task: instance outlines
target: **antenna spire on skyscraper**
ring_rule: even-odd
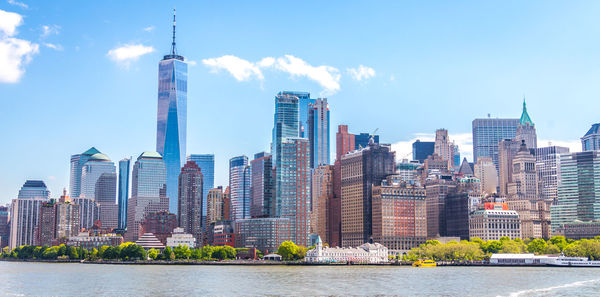
[[[173,12],[173,29],[172,44],[172,48],[171,55],[175,56],[176,54],[176,44],[175,40],[176,26],[176,10],[174,7]]]

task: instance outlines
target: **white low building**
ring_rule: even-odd
[[[497,265],[519,265],[544,264],[548,264],[558,257],[555,256],[535,255],[531,253],[523,254],[506,254],[493,254],[490,258],[490,264]]]
[[[192,234],[186,233],[185,233],[183,228],[179,227],[178,227],[173,230],[172,235],[172,236],[167,238],[167,246],[172,248],[177,247],[180,245],[183,246],[187,246],[190,248],[195,248],[196,246],[196,240],[193,236]]]
[[[370,263],[383,263],[388,262],[388,248],[378,243],[367,243],[355,248],[350,247],[346,248],[341,248],[337,247],[333,248],[327,247],[323,247],[322,242],[320,237],[318,237],[315,248],[307,251],[305,258],[305,262],[341,262],[345,263],[347,262]]]

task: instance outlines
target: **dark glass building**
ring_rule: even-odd
[[[417,140],[412,144],[412,148],[413,160],[418,161],[422,163],[426,160],[428,156],[433,155],[434,151],[435,142],[430,142]]]

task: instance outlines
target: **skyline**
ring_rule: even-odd
[[[378,128],[382,143],[393,143],[398,152],[397,159],[403,159],[402,145],[421,133],[433,134],[436,128],[448,128],[452,140],[457,139],[462,156],[472,154],[472,149],[459,141],[469,142],[471,121],[491,113],[493,117],[519,118],[523,92],[527,97],[528,108],[539,134],[541,147],[550,139],[559,146],[561,141],[575,142],[580,152],[579,139],[595,121],[592,108],[581,110],[581,102],[593,105],[593,83],[586,85],[589,94],[580,98],[568,98],[557,96],[568,89],[582,91],[575,80],[564,86],[542,81],[555,74],[547,69],[533,69],[537,62],[512,69],[513,73],[488,74],[487,80],[508,81],[506,89],[489,81],[487,88],[466,81],[477,74],[477,69],[460,69],[450,61],[437,65],[443,73],[453,69],[468,75],[455,77],[444,77],[431,68],[421,69],[417,63],[408,61],[410,57],[422,62],[429,56],[415,53],[397,61],[413,66],[394,71],[378,57],[361,56],[364,46],[339,55],[331,46],[348,44],[339,38],[323,43],[317,54],[310,51],[313,46],[297,47],[283,45],[273,48],[234,46],[227,40],[196,46],[193,40],[205,32],[208,40],[219,41],[219,37],[206,26],[194,13],[209,14],[210,10],[195,4],[178,4],[178,49],[181,54],[190,58],[187,154],[215,153],[215,185],[227,185],[228,159],[243,154],[251,158],[257,152],[269,150],[274,100],[278,91],[309,91],[314,98],[326,93],[331,109],[331,128],[348,123],[351,133],[370,132]],[[12,145],[1,147],[5,168],[0,175],[0,204],[12,200],[26,179],[43,179],[55,198],[68,186],[68,161],[70,156],[95,146],[115,161],[154,149],[156,136],[153,121],[156,114],[157,60],[169,52],[172,6],[160,5],[147,11],[152,17],[127,19],[122,32],[110,31],[132,3],[127,3],[122,10],[111,14],[114,19],[92,27],[101,42],[107,33],[117,35],[103,44],[74,45],[74,35],[73,18],[35,18],[46,4],[29,2],[27,9],[6,3],[0,4],[0,10],[27,16],[14,34],[2,19],[0,26],[3,46],[11,37],[38,43],[38,51],[24,67],[18,82],[1,82],[0,89],[4,98],[0,114],[4,122],[0,131]],[[128,51],[117,50],[126,44],[147,53],[136,59],[121,59]],[[231,34],[233,25],[222,20],[208,18],[213,29],[226,24],[224,31]],[[543,78],[528,80],[522,77],[510,78],[520,71],[529,71]],[[449,91],[437,94],[427,82],[431,80]],[[481,51],[491,57],[476,57],[489,63],[497,52]],[[72,72],[79,64],[97,71]],[[517,62],[540,52],[512,56]],[[465,84],[479,91],[463,95]],[[256,115],[256,120],[238,122],[245,115]],[[265,11],[260,12],[251,27],[264,25],[258,19]],[[380,8],[368,7],[364,13],[383,12]],[[260,28],[263,32],[274,33],[282,28]],[[327,7],[322,11],[312,11],[315,15],[324,18]],[[423,8],[390,3],[419,11]],[[366,105],[363,100],[368,96],[375,102]],[[200,28],[200,35],[190,34],[194,28]],[[419,112],[432,113],[432,117],[423,117]],[[283,28],[294,31],[299,29],[292,25]],[[306,32],[317,30],[307,24]],[[488,94],[489,99],[482,101],[480,96]],[[492,47],[492,39],[482,44]],[[270,11],[286,7],[275,5]],[[539,30],[553,30],[541,25]],[[74,9],[86,7],[77,3]],[[576,79],[565,74],[563,79]],[[78,101],[85,96],[91,101]],[[584,12],[593,15],[593,8]],[[259,34],[259,39],[271,40]],[[595,68],[590,78],[598,74]],[[101,112],[89,112],[91,107]],[[577,118],[570,115],[576,109]],[[429,100],[416,99],[422,95]],[[39,145],[45,146],[41,155]],[[440,50],[433,43],[431,49]],[[372,45],[380,50],[386,47]],[[250,36],[236,40],[248,40]],[[558,90],[558,94],[547,95]]]

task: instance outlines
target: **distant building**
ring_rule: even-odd
[[[305,257],[305,262],[317,262],[344,263],[351,262],[375,264],[388,262],[388,248],[378,243],[366,243],[354,248],[352,247],[342,248],[336,247],[332,248],[324,246],[322,242],[319,238],[314,249],[308,250]]]
[[[118,229],[125,230],[127,226],[127,205],[129,197],[130,171],[131,164],[131,158],[127,158],[120,161],[119,162],[118,191]]]
[[[537,148],[537,138],[535,126],[530,117],[527,111],[525,100],[525,97],[523,100],[523,108],[521,117],[516,131],[515,140],[519,142],[524,141],[527,147],[531,149]]]
[[[447,236],[446,231],[446,205],[445,201],[447,196],[456,190],[456,182],[452,180],[451,176],[439,176],[437,179],[428,180],[425,186],[426,192],[427,231],[427,238],[434,238],[442,236]]]
[[[132,175],[132,194],[128,204],[128,215],[127,232],[125,236],[126,241],[136,241],[140,235],[140,225],[145,219],[148,214],[169,210],[169,199],[166,195],[166,168],[161,155],[155,152],[143,152],[137,159],[134,165]]]
[[[80,154],[72,155],[70,163],[70,187],[69,192],[72,198],[76,198],[80,196],[82,192],[82,181],[83,169],[84,165],[92,156],[97,154],[101,154],[99,150],[93,147]],[[93,198],[92,196],[88,198]]]
[[[215,155],[213,154],[190,154],[187,159],[189,161],[193,161],[200,167],[203,177],[203,193],[202,212],[202,216],[206,218],[207,212],[207,199],[209,190],[214,188],[214,177]]]
[[[469,240],[469,214],[471,210],[471,200],[474,195],[479,195],[480,189],[479,181],[475,178],[463,178],[458,180],[454,189],[448,193],[444,200],[445,224],[445,231],[442,236],[451,237],[458,237],[462,240]]]
[[[234,231],[235,225],[233,221],[227,221],[219,221],[211,223],[208,227],[208,239],[207,244],[213,246],[228,246],[235,247],[235,233]]]
[[[310,168],[316,168],[321,165],[330,165],[330,147],[329,143],[330,135],[329,123],[330,125],[329,114],[329,106],[326,98],[317,98],[315,102],[309,105],[308,110],[308,133],[305,137],[309,139],[310,149]]]
[[[444,129],[437,129],[436,133],[434,145],[434,153],[440,156],[442,160],[448,162],[447,168],[451,169],[454,168],[454,158],[453,145],[450,141],[448,134],[448,130]]]
[[[569,153],[569,148],[557,146],[548,146],[550,147],[535,148],[536,165],[535,163],[539,189],[538,193],[541,199],[545,200],[549,200],[555,203],[558,198],[558,188],[560,181],[560,155]]]
[[[217,188],[209,190],[207,202],[207,207],[208,207],[206,219],[206,227],[210,226],[212,223],[226,219],[225,218],[224,205],[226,198],[226,194],[221,186]]]
[[[49,246],[58,245],[60,240],[66,241],[69,237],[76,236],[80,230],[79,205],[70,203],[70,197],[66,195],[66,188],[59,201],[52,199],[48,202],[42,203],[40,210],[39,224],[37,228],[37,236],[36,245],[40,246],[47,245]]]
[[[429,156],[424,162],[421,178],[421,182],[424,184],[428,177],[432,174],[450,174],[451,167],[449,167],[449,161],[440,157],[437,153],[433,153],[435,154]]]
[[[135,243],[140,246],[147,250],[153,249],[162,250],[165,248],[165,244],[158,239],[154,234],[150,233],[144,233]]]
[[[465,157],[460,165],[460,166],[458,169],[458,174],[465,177],[470,177],[475,175],[474,168],[474,166],[471,166],[471,162],[470,164]],[[491,159],[489,159],[490,161],[491,164]]]
[[[470,238],[477,237],[485,241],[496,240],[500,240],[501,237],[508,237],[512,239],[521,238],[519,214],[513,210],[504,210],[500,204],[491,210],[489,209],[477,210],[470,215],[469,226],[469,230]]]
[[[321,165],[313,170],[311,191],[312,191],[311,199],[310,234],[317,234],[325,239],[325,243],[330,241],[330,228],[329,223],[330,213],[330,201],[333,196],[333,182],[334,166],[330,165]]]
[[[377,186],[373,187],[373,240],[382,244],[391,250],[400,251],[406,251],[425,243],[427,239],[427,221],[426,204],[425,200],[426,196],[425,189],[418,187],[408,185],[397,176],[388,176],[388,178],[382,182],[381,186]]]
[[[277,250],[278,247],[285,241],[291,240],[294,229],[293,222],[287,218],[255,218],[251,219],[235,220],[235,247],[244,248],[255,248],[264,252],[265,253]]]
[[[366,148],[369,144],[370,138],[371,138],[371,134],[369,133],[362,133],[354,135],[354,140],[355,146],[353,150],[358,150],[362,148]],[[374,143],[379,144],[379,135],[372,135]]]
[[[493,163],[492,159],[488,157],[480,157],[475,165],[475,175],[481,182],[481,191],[487,195],[491,195],[497,193],[498,183],[498,175],[496,169],[496,167]]]
[[[6,206],[0,206],[0,249],[5,247],[8,246],[9,242],[10,231],[9,218],[9,208]]]
[[[21,188],[18,193],[18,199],[37,198],[45,198],[50,199],[50,192],[44,182],[40,180],[27,180]]]
[[[479,157],[487,157],[492,158],[493,163],[498,167],[499,161],[498,144],[501,140],[508,139],[513,139],[516,135],[516,131],[520,121],[519,119],[505,119],[491,118],[474,119],[472,123],[473,151],[474,161],[476,163]]]
[[[99,211],[99,204],[93,198],[81,197],[72,198],[73,203],[79,205],[80,223],[80,228],[84,228],[87,229],[92,228],[99,219],[100,216]]]
[[[573,221],[575,222],[566,223],[557,228],[555,234],[564,236],[568,239],[578,240],[585,239],[592,239],[600,235],[600,221],[587,221],[589,222]]]
[[[229,181],[231,205],[230,214],[231,212],[231,218],[235,220],[239,219],[250,218],[250,204],[251,182],[251,176],[250,167],[248,163],[248,158],[245,156],[239,156],[230,159],[229,164]]]
[[[183,228],[178,227],[173,230],[173,231],[171,236],[167,238],[167,242],[165,246],[173,248],[180,246],[179,245],[183,246],[187,246],[189,248],[194,248],[198,245],[197,244],[196,238],[192,234],[186,233],[185,232]]]
[[[419,175],[418,170],[421,165],[417,163],[409,162],[404,158],[401,162],[397,163],[396,170],[396,174],[399,175],[402,180],[403,181],[410,185],[420,185],[420,179]]]
[[[431,142],[416,140],[412,145],[412,159],[421,163],[423,163],[427,157],[433,154],[435,146],[435,142]]]
[[[9,245],[11,249],[23,245],[35,245],[35,232],[36,228],[39,224],[40,212],[41,205],[49,200],[50,193],[43,181],[31,180],[27,180],[19,192],[18,198],[13,200],[10,209],[10,230]]]
[[[140,230],[142,234],[151,233],[163,243],[163,245],[166,245],[168,236],[169,238],[172,234],[174,229],[178,227],[177,218],[175,214],[170,213],[166,210],[153,213],[147,214],[141,224],[141,228]]]
[[[250,213],[251,217],[270,217],[274,215],[274,186],[273,167],[272,156],[262,151],[261,153],[255,154],[250,166],[251,178],[251,198]]]
[[[582,146],[582,150],[585,151],[600,150],[600,123],[597,123],[592,125],[592,126],[588,131],[581,139]]]
[[[178,186],[179,186],[178,195],[178,211],[177,218],[180,226],[187,233],[192,234],[198,244],[201,245],[203,237],[202,222],[203,178],[201,170],[194,161],[188,161],[183,167],[180,172]]]
[[[341,166],[341,160],[342,156],[355,149],[355,138],[354,134],[348,133],[348,125],[339,125],[336,135],[336,160],[334,164],[333,179],[333,195],[329,202],[329,214],[328,218],[329,234],[328,242],[330,246],[341,246],[342,242],[341,241],[342,233],[341,228],[342,208],[341,203],[342,189]]]
[[[99,249],[103,246],[120,246],[123,242],[123,237],[119,235],[112,233],[95,236],[96,235],[91,235],[87,232],[81,232],[76,236],[72,236],[68,238],[66,245],[69,246],[79,247],[90,251],[94,248]]]

